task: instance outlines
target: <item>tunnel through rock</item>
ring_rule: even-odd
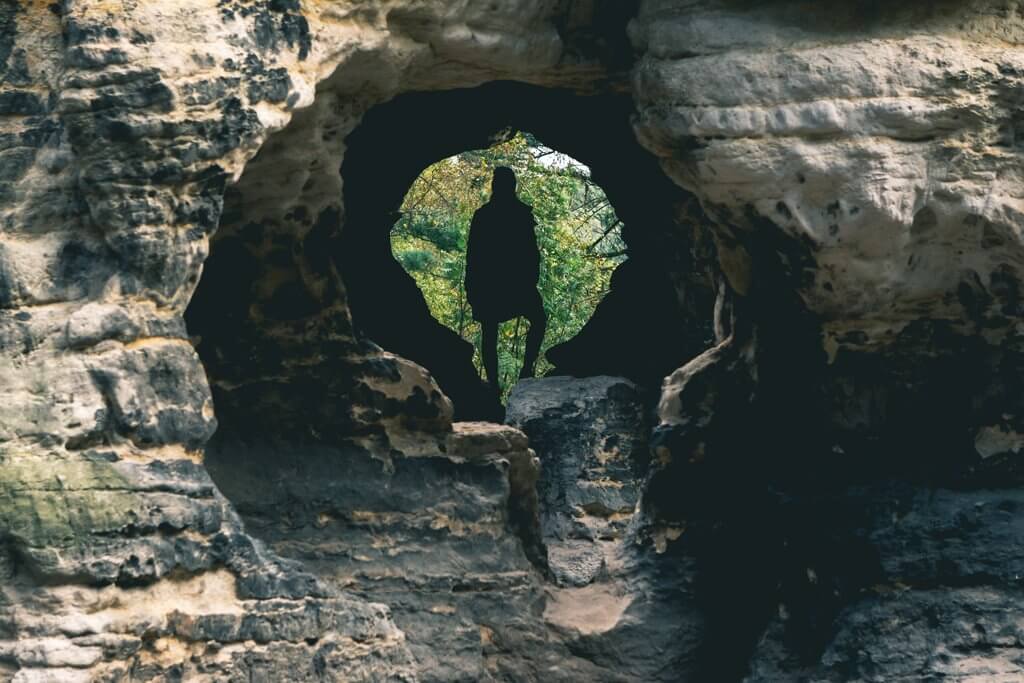
[[[354,659],[340,679],[548,680],[555,665],[571,680],[622,680],[624,654],[660,672],[632,670],[636,680],[710,680],[1021,679],[1022,415],[1020,120],[1024,23],[1006,0],[929,3],[848,3],[716,1],[576,1],[504,3],[235,1],[171,3],[4,3],[0,21],[5,199],[0,264],[3,434],[0,629],[0,678],[115,678],[328,679],[332,660]],[[529,130],[594,167],[631,231],[629,265],[650,259],[639,275],[628,271],[562,368],[618,373],[674,335],[658,333],[668,307],[643,309],[642,275],[669,274],[684,318],[702,297],[673,257],[690,249],[669,197],[687,203],[636,145],[627,119],[635,108],[638,138],[711,214],[724,277],[718,345],[680,368],[666,385],[641,512],[653,526],[632,579],[664,611],[622,614],[633,638],[545,639],[538,617],[544,594],[507,501],[530,508],[531,470],[523,435],[496,425],[452,425],[452,406],[422,367],[373,343],[421,355],[464,413],[485,410],[458,392],[461,362],[429,357],[415,292],[386,270],[386,215],[416,172],[440,154],[474,145],[505,125]],[[349,601],[322,603],[330,587],[391,605],[418,665],[397,671],[378,659],[383,639],[398,659],[407,651],[379,617]],[[219,431],[200,460],[215,420],[201,364],[184,341],[180,318],[212,241],[212,255],[187,320],[213,387]],[[645,320],[621,354],[597,322],[628,319],[636,306]],[[400,177],[375,172],[373,155],[401,143]],[[452,93],[496,78],[578,89],[574,92],[501,84]],[[570,665],[573,653],[608,663],[607,677]],[[671,638],[681,656],[669,657],[656,638]],[[372,316],[387,317],[405,337],[397,338]],[[305,574],[286,568],[279,556],[301,560]],[[566,627],[598,622],[578,612]]]
[[[420,291],[392,254],[389,236],[407,188],[428,165],[466,149],[481,148],[511,131],[528,130],[541,142],[586,164],[621,218],[628,257],[611,276],[609,291],[579,334],[548,354],[556,372],[577,376],[612,375],[631,378],[653,396],[664,375],[704,349],[710,336],[712,288],[705,274],[694,269],[695,253],[710,246],[694,238],[701,214],[693,197],[673,184],[633,135],[630,98],[500,82],[469,89],[408,94],[363,110],[342,93],[326,91],[266,143],[227,192],[222,219],[186,320],[209,379],[220,428],[206,449],[206,467],[254,536],[330,584],[391,607],[414,655],[441,680],[481,680],[479,666],[516,668],[513,680],[572,659],[577,679],[593,678],[588,657],[574,661],[541,619],[547,562],[540,536],[536,465],[521,433],[499,425],[453,424],[453,418],[499,420],[504,410],[486,391],[472,362],[473,347],[434,319]]]
[[[664,375],[702,350],[708,342],[712,302],[711,287],[692,271],[691,223],[699,212],[694,200],[666,177],[653,156],[638,146],[631,124],[632,106],[627,97],[582,94],[503,81],[465,90],[405,94],[371,110],[348,139],[343,168],[346,220],[340,243],[340,260],[355,324],[379,345],[427,368],[454,403],[457,419],[500,419],[502,410],[481,382],[472,361],[473,346],[434,319],[416,284],[391,254],[389,238],[407,189],[427,166],[464,150],[484,148],[518,131],[529,131],[544,145],[575,158],[591,169],[592,180],[603,188],[623,223],[621,233],[629,256],[612,274],[610,290],[577,336],[551,349],[547,356],[555,374],[625,376],[645,386],[658,386]]]
[[[473,346],[435,320],[418,288],[391,253],[390,234],[407,189],[427,166],[464,150],[485,147],[513,131],[528,130],[541,142],[584,163],[617,211],[629,257],[612,273],[610,290],[578,335],[548,353],[555,374],[623,376],[655,390],[665,375],[704,349],[710,337],[714,289],[705,273],[693,269],[694,253],[711,248],[693,228],[703,218],[695,199],[668,179],[655,158],[638,144],[631,124],[632,104],[627,96],[585,93],[498,81],[470,89],[405,94],[361,112],[337,93],[326,92],[267,143],[226,195],[224,211],[203,275],[186,317],[210,378],[220,421],[273,425],[319,436],[365,434],[390,417],[423,425],[444,424],[444,398],[427,387],[405,405],[371,390],[358,377],[422,373],[403,358],[425,368],[454,405],[456,420],[501,420],[503,409],[484,386],[472,362]],[[372,404],[371,412],[352,413],[354,404]],[[397,356],[381,363],[377,346]]]
[[[503,403],[525,367],[530,377],[544,375],[552,369],[544,353],[576,336],[608,291],[611,272],[627,258],[620,232],[621,222],[602,188],[591,180],[589,169],[575,159],[542,145],[531,134],[511,134],[487,149],[468,150],[440,161],[425,169],[409,189],[390,237],[394,256],[417,283],[434,318],[476,347],[475,366],[484,373],[482,326],[480,322],[497,304],[509,318],[497,326],[496,365]],[[517,202],[512,202],[509,194],[495,200],[491,182],[500,167],[515,172]],[[546,316],[538,315],[535,295],[539,293]],[[492,261],[471,266],[471,250],[475,259],[491,257]],[[530,338],[541,353],[531,359]],[[521,217],[514,223],[503,222],[509,214]],[[530,210],[515,213],[524,204]]]

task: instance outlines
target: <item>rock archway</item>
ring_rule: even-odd
[[[395,211],[413,178],[427,165],[460,150],[485,144],[513,129],[525,129],[589,164],[623,219],[630,260],[613,276],[613,289],[582,333],[551,355],[560,370],[579,375],[628,375],[646,387],[647,411],[664,374],[707,347],[712,312],[711,245],[694,238],[702,217],[696,198],[671,182],[633,134],[631,101],[601,80],[577,78],[573,88],[502,81],[463,89],[415,92],[353,113],[341,85],[323,85],[313,104],[266,142],[226,194],[222,218],[186,319],[212,388],[220,427],[206,448],[206,465],[219,488],[240,512],[252,534],[333,586],[394,606],[394,617],[425,680],[471,680],[505,669],[516,679],[557,663],[567,678],[616,676],[615,670],[654,671],[643,650],[615,665],[569,654],[565,637],[531,610],[542,600],[549,568],[540,535],[535,464],[522,436],[506,427],[452,424],[453,418],[501,419],[501,407],[487,404],[465,343],[434,321],[413,281],[393,259],[388,238]],[[487,641],[535,641],[529,652]],[[621,611],[631,601],[608,592],[609,609]],[[628,628],[613,639],[636,638],[636,629]],[[643,437],[623,453],[642,452]]]
[[[640,145],[632,129],[632,101],[598,79],[571,89],[502,81],[472,88],[405,94],[371,108],[354,122],[351,109],[334,110],[337,94],[330,91],[266,144],[228,195],[204,277],[187,316],[216,389],[221,366],[230,377],[232,358],[246,359],[234,378],[258,378],[259,354],[270,365],[323,349],[302,341],[303,332],[266,333],[271,326],[340,325],[333,333],[355,340],[357,335],[426,368],[455,405],[457,419],[500,419],[502,410],[487,393],[471,363],[472,349],[433,319],[415,285],[391,255],[388,240],[402,197],[416,175],[429,164],[462,150],[487,145],[499,136],[520,128],[588,163],[621,215],[630,258],[613,277],[612,290],[579,336],[549,354],[558,371],[580,376],[605,374],[630,377],[655,391],[666,374],[703,350],[710,343],[714,287],[710,240],[697,200],[666,177],[655,158]],[[351,373],[337,368],[313,372],[303,383],[289,382],[304,396],[319,403],[327,390],[311,390],[309,383]],[[354,341],[331,352],[338,358],[360,354]],[[238,401],[250,411],[261,401],[248,395]],[[220,397],[221,414],[230,412],[233,399]],[[338,395],[352,395],[353,386],[337,387]],[[423,403],[434,401],[430,389],[424,389]],[[300,411],[305,417],[319,409],[307,407]],[[332,177],[331,164],[337,165],[341,177]],[[281,416],[279,399],[276,406],[272,420]]]
[[[629,259],[613,277],[613,288],[580,336],[549,352],[556,371],[580,376],[603,375],[624,376],[654,388],[668,372],[703,350],[709,340],[713,298],[711,283],[694,276],[693,246],[700,216],[696,201],[667,178],[652,155],[639,146],[631,126],[632,105],[626,96],[546,88],[508,82],[489,84],[472,89],[403,95],[370,111],[348,139],[343,173],[346,219],[338,255],[343,270],[355,322],[373,341],[428,368],[464,419],[478,419],[497,412],[475,378],[470,347],[432,320],[413,282],[393,259],[387,239],[408,185],[428,165],[462,150],[484,147],[517,130],[529,131],[551,147],[567,153],[588,165],[622,218]]]
[[[1024,24],[1018,6],[1001,0],[893,3],[681,1],[364,2],[269,0],[178,3],[70,0],[3,4],[0,17],[0,678],[20,680],[216,679],[512,679],[564,675],[566,680],[1020,678],[1020,637],[1022,390],[1021,106]],[[620,116],[631,111],[636,138],[680,190],[650,179],[680,200],[654,205],[669,232],[632,226],[631,249],[656,236],[669,263],[690,254],[692,270],[668,268],[684,316],[707,303],[681,274],[715,273],[715,346],[673,372],[664,388],[631,554],[621,563],[630,599],[592,589],[602,619],[543,593],[544,552],[537,535],[536,467],[521,433],[502,426],[452,425],[453,406],[424,368],[373,343],[351,316],[372,288],[343,262],[355,217],[346,215],[346,140],[381,138],[359,125],[405,100],[508,81],[524,83],[523,102],[571,93],[568,111],[588,100],[611,112],[609,149],[632,137]],[[550,131],[551,143],[585,159],[603,148],[583,140],[563,121]],[[706,220],[715,249],[675,241],[675,227]],[[439,667],[428,649],[441,635],[460,654]],[[585,332],[570,359],[600,360]],[[593,159],[611,185],[616,165]],[[372,229],[387,201],[365,217]]]

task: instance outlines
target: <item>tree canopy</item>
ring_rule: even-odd
[[[514,169],[518,179],[518,197],[532,207],[537,224],[537,238],[542,257],[539,286],[548,316],[548,329],[541,352],[574,336],[585,323],[607,290],[612,270],[625,258],[626,249],[620,234],[621,224],[602,189],[592,181],[587,167],[539,143],[530,134],[518,133],[506,141],[483,150],[467,151],[429,166],[410,187],[401,209],[401,216],[392,230],[392,253],[417,282],[434,317],[475,345],[474,361],[480,370],[479,325],[473,321],[463,286],[468,230],[475,211],[488,200],[493,169],[502,165]],[[523,359],[528,322],[518,319],[502,324],[499,334],[499,374],[506,396],[516,378]],[[542,355],[537,368],[538,375],[551,369]]]

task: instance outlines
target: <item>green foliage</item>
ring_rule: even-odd
[[[402,207],[402,215],[392,231],[392,248],[397,259],[416,280],[434,317],[474,344],[476,365],[480,370],[479,325],[473,321],[463,286],[466,240],[474,212],[489,199],[491,177],[495,166],[509,166],[517,172],[519,197],[533,207],[542,259],[539,286],[549,319],[542,352],[576,335],[607,290],[611,272],[624,258],[625,248],[619,233],[620,223],[603,191],[590,180],[587,169],[546,148],[530,136],[521,133],[486,150],[469,151],[441,161],[426,169],[410,188]],[[499,334],[499,373],[506,396],[517,376],[523,360],[528,323],[520,318],[503,324]],[[542,354],[537,369],[539,375],[550,369]]]
[[[397,256],[404,269],[411,273],[429,271],[436,261],[434,254],[430,251],[425,249],[412,249],[400,253]]]

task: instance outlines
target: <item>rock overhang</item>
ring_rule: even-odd
[[[899,472],[969,488],[979,482],[1013,485],[1022,429],[1019,283],[1022,269],[1019,120],[1022,22],[1018,11],[999,3],[832,4],[827,13],[806,3],[647,2],[629,27],[637,57],[632,83],[610,72],[634,62],[622,41],[586,38],[587,2],[569,18],[553,3],[515,2],[493,11],[486,3],[351,5],[342,2],[140,3],[126,10],[83,0],[54,8],[26,2],[0,15],[5,204],[0,231],[0,323],[5,403],[0,428],[10,512],[4,538],[27,584],[111,582],[155,584],[219,565],[261,576],[246,599],[313,595],[311,579],[266,554],[246,533],[196,461],[218,418],[230,426],[238,414],[217,391],[240,392],[237,406],[266,417],[271,431],[356,440],[367,450],[431,451],[447,440],[452,416],[439,389],[421,368],[377,350],[351,327],[342,275],[316,259],[292,256],[293,242],[314,255],[346,219],[339,201],[344,140],[371,107],[408,90],[439,90],[510,79],[583,91],[612,90],[635,106],[638,139],[659,158],[664,172],[700,202],[699,220],[718,245],[706,258],[718,295],[718,346],[667,382],[656,461],[669,465],[648,482],[648,512],[656,518],[684,481],[708,482],[708,492],[726,491],[739,471],[773,478],[772,467],[729,458],[753,444],[736,436],[737,423],[790,450],[792,435],[815,432],[806,456],[832,469],[890,473],[889,461],[906,460]],[[216,378],[212,403],[200,358],[187,343],[182,318],[210,253],[226,194],[259,173],[259,151],[286,140],[291,127],[322,154],[278,187],[266,183],[244,197],[288,204],[281,196],[315,183],[308,220],[280,218],[292,240],[277,245],[267,230],[254,249],[292,294],[259,318],[266,364]],[[41,649],[0,656],[0,674],[11,661],[68,672],[86,662]],[[53,554],[48,539],[70,533],[77,549],[57,562],[24,562],[35,551]],[[686,469],[724,453],[727,466],[705,478]],[[297,302],[314,302],[307,320],[289,319]],[[965,572],[944,570],[927,582],[957,582]],[[756,670],[769,677],[778,665],[767,652]],[[172,640],[193,637],[172,629],[160,632]],[[119,478],[78,474],[113,469]],[[25,479],[35,466],[45,486]],[[671,523],[658,538],[680,538]],[[116,652],[98,666],[117,669]],[[994,514],[1013,514],[1003,500]],[[609,44],[621,58],[604,59]]]

